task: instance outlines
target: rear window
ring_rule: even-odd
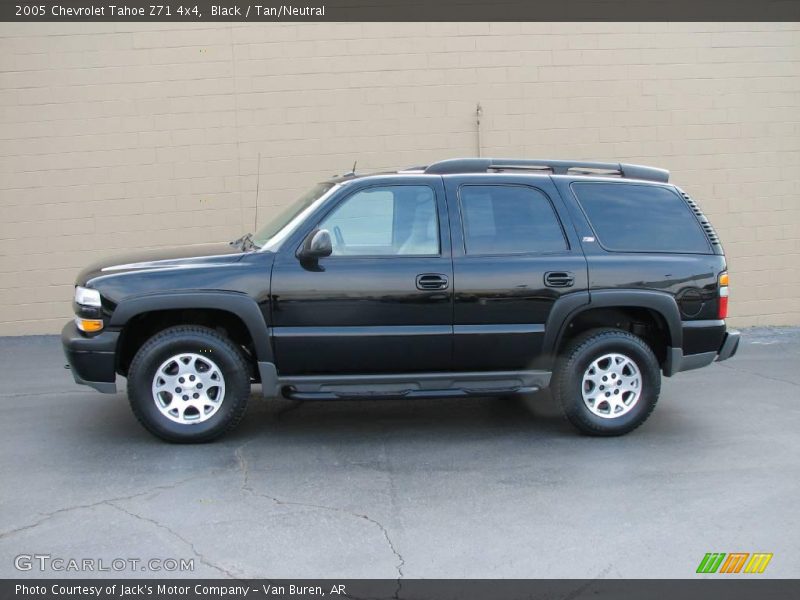
[[[568,248],[560,223],[548,198],[534,188],[517,185],[465,185],[460,188],[460,197],[464,234],[467,254],[498,254],[549,253],[563,251]]]
[[[573,183],[572,189],[592,226],[599,241],[606,250],[636,252],[709,253],[711,249],[703,231],[690,209],[679,195],[667,188],[655,186],[620,183]]]

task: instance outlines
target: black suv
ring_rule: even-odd
[[[582,433],[619,436],[645,422],[660,395],[660,378],[731,357],[737,351],[739,332],[726,331],[728,279],[724,254],[716,233],[697,205],[684,191],[668,183],[668,172],[657,168],[615,163],[474,158],[449,160],[396,172],[360,176],[353,173],[321,183],[277,215],[259,231],[227,244],[199,245],[139,254],[93,265],[79,275],[75,292],[75,320],[64,327],[62,341],[76,382],[114,394],[117,374],[126,377],[132,411],[150,432],[172,442],[208,441],[235,427],[244,414],[252,383],[261,383],[264,396],[309,400],[523,395],[549,386],[569,419]]]

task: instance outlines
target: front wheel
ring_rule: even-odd
[[[128,396],[134,414],[144,427],[153,434],[168,441],[189,443],[209,441],[233,429],[243,417],[250,394],[250,377],[247,363],[239,349],[227,338],[208,328],[196,326],[175,326],[167,329],[150,338],[136,353],[128,372]]]
[[[591,330],[573,340],[558,359],[553,382],[553,394],[559,401],[568,420],[582,433],[597,436],[614,436],[626,434],[644,423],[654,409],[660,393],[660,369],[657,359],[646,342],[631,333],[614,329]]]

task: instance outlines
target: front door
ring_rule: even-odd
[[[587,290],[586,260],[574,234],[567,226],[566,211],[549,176],[519,177],[497,174],[488,184],[485,177],[446,176],[447,195],[453,223],[453,254],[455,287],[454,308],[454,366],[456,370],[525,370],[539,367],[547,319],[555,302],[564,295]]]
[[[453,291],[450,234],[441,178],[403,176],[395,179],[396,183],[375,185],[368,180],[348,182],[331,200],[330,210],[307,226],[308,233],[316,228],[329,230],[334,253],[314,264],[302,264],[295,254],[297,247],[282,248],[275,262],[272,277],[272,319],[276,361],[280,373],[286,375],[374,373],[402,373],[450,370],[452,363],[452,307]]]

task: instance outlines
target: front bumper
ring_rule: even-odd
[[[735,355],[738,350],[741,335],[739,331],[733,330],[726,331],[722,339],[722,343],[717,351],[705,352],[694,354],[684,355],[681,348],[669,347],[663,370],[665,376],[671,376],[679,372],[691,370],[704,367],[715,361],[723,361],[728,359]]]
[[[89,386],[103,393],[116,393],[115,355],[119,332],[105,331],[94,336],[88,337],[82,334],[77,328],[73,320],[63,327],[61,337],[62,345],[74,379],[76,383]]]

